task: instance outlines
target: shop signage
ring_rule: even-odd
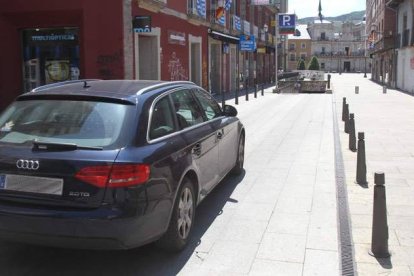
[[[151,16],[135,16],[133,20],[133,28],[134,32],[139,33],[150,33],[151,31]]]
[[[265,54],[266,52],[266,48],[264,47],[259,47],[261,48],[257,48],[257,53],[261,53]]]
[[[168,42],[171,44],[186,45],[186,37],[185,33],[173,31],[168,31]]]
[[[240,37],[240,51],[244,51],[253,52],[256,50],[256,43],[255,38],[254,36],[242,35]]]
[[[272,6],[276,5],[280,5],[280,0],[251,0],[251,5],[272,5]]]

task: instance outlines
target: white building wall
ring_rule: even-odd
[[[397,49],[398,54],[397,59],[397,86],[398,88],[411,93],[414,93],[414,45]],[[413,27],[413,1],[409,0],[406,0],[398,6],[398,32],[402,38],[403,32],[403,22],[404,14],[408,15],[407,16],[407,27],[410,31],[409,44],[411,44],[413,33],[414,32]]]

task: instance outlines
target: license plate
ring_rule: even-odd
[[[16,175],[0,175],[0,190],[5,190],[25,192],[43,194],[58,195],[62,195],[63,189],[63,179],[53,178],[39,177]]]

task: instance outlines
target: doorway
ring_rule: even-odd
[[[200,37],[194,37],[191,35],[189,35],[189,39],[190,47],[189,51],[190,53],[190,60],[189,64],[190,66],[189,70],[190,74],[190,81],[191,81],[200,86],[201,86],[201,69],[202,49],[201,44],[202,46],[202,38]]]
[[[159,37],[160,32],[159,28],[153,28],[151,33],[136,33],[135,36],[135,78],[141,80],[160,80],[160,35]]]
[[[344,68],[343,66],[344,72],[350,72],[351,70],[351,62],[347,61],[344,62]]]

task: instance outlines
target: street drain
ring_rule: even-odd
[[[333,115],[334,139],[335,147],[335,172],[336,180],[337,202],[337,208],[338,226],[339,230],[338,237],[340,243],[339,247],[340,255],[340,269],[343,275],[355,275],[354,262],[354,257],[350,224],[349,211],[345,173],[340,141],[338,124],[337,121],[336,104],[333,97],[333,103],[332,107]]]

